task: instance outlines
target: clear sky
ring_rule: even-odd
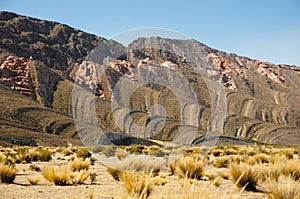
[[[167,28],[180,32],[209,46],[223,51],[230,52],[256,59],[278,63],[294,64],[300,66],[300,0],[231,0],[199,1],[157,0],[144,1],[130,0],[112,0],[108,1],[92,0],[79,1],[73,0],[53,0],[49,1],[39,0],[0,0],[0,10],[10,11],[42,19],[57,21],[96,35],[109,38],[118,33],[136,28],[151,27]]]

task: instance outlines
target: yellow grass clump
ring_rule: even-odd
[[[5,165],[1,163],[0,164],[0,182],[3,183],[13,183],[15,179],[17,172],[17,168],[16,170],[13,166],[9,165]]]
[[[42,168],[41,173],[45,179],[52,183],[56,185],[66,185],[71,183],[70,181],[71,179],[69,167],[65,165],[61,166],[46,166]]]
[[[275,181],[269,181],[268,186],[270,192],[269,194],[269,198],[272,199],[299,199],[300,197],[300,187],[299,183],[290,178],[287,178],[284,183],[280,183]]]
[[[36,176],[31,176],[27,178],[27,180],[31,185],[35,185],[39,182],[40,178],[39,176],[35,175]]]
[[[244,163],[239,163],[241,164],[232,164],[230,169],[233,180],[237,186],[241,188],[245,188],[246,191],[257,191],[257,185],[260,178],[261,177],[260,174],[257,169],[249,165]]]
[[[195,157],[190,156],[186,156],[184,157],[180,157],[177,159],[172,163],[169,166],[172,174],[174,174],[181,178],[187,178],[196,179],[200,180],[204,173],[203,164],[202,160],[198,157],[194,156]]]
[[[79,160],[75,160],[70,163],[70,166],[71,170],[75,171],[88,170],[90,165],[90,161],[89,159],[83,160],[77,159]]]

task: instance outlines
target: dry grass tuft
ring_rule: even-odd
[[[113,166],[114,166],[114,168],[121,171],[134,172],[146,173],[150,174],[150,172],[153,176],[158,175],[158,174],[162,167],[166,164],[166,160],[159,158],[148,156],[133,156],[135,157],[131,157],[124,159],[126,160],[116,162]]]
[[[5,165],[1,163],[0,164],[0,182],[3,183],[13,183],[17,173],[17,168],[16,170],[13,166],[9,165]]]
[[[88,172],[85,170],[80,170],[80,171],[75,177],[73,181],[74,181],[74,184],[82,184],[86,181],[89,176]]]
[[[185,157],[181,157],[177,159],[171,164],[169,166],[172,174],[174,174],[181,178],[187,178],[196,179],[200,180],[200,179],[204,174],[203,164],[202,160],[198,157],[195,157],[187,156]]]
[[[298,182],[293,181],[293,179],[289,178],[289,179],[284,182],[286,183],[279,183],[274,181],[270,181],[268,185],[270,191],[269,198],[272,199],[299,199],[300,197],[300,186]]]
[[[127,158],[129,154],[130,153],[125,150],[118,148],[117,148],[115,152],[115,155],[119,160],[123,160]]]
[[[237,186],[241,188],[245,187],[245,190],[248,191],[257,191],[257,184],[261,176],[257,169],[249,165],[244,163],[239,163],[241,164],[232,164],[230,170],[231,168],[231,173],[233,180]]]
[[[46,166],[42,168],[41,173],[45,179],[52,183],[56,185],[65,185],[70,184],[71,178],[70,174],[70,170],[68,166],[64,165],[62,166]]]
[[[70,163],[70,169],[74,171],[88,170],[90,165],[90,160],[88,159],[84,160],[75,160]]]
[[[77,158],[78,158],[85,160],[87,158],[91,157],[91,153],[85,148],[78,148],[76,152]]]
[[[31,176],[27,178],[28,182],[32,185],[35,185],[39,182],[40,178],[39,176],[35,175],[33,176]]]
[[[124,171],[119,170],[119,169],[108,167],[107,166],[107,171],[115,180],[120,181],[121,181],[122,177],[123,177]]]
[[[153,189],[150,179],[150,177],[144,174],[130,173],[124,173],[122,178],[126,189],[129,195],[130,196],[134,198],[145,199],[149,197]]]

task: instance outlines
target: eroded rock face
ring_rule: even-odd
[[[256,68],[257,72],[278,83],[285,86],[289,86],[289,85],[286,81],[282,74],[280,72],[280,67],[274,64],[267,62],[262,62],[257,60],[255,63]]]
[[[112,90],[116,81],[112,79],[117,79],[122,76],[127,78],[135,82],[138,80],[135,73],[136,68],[144,66],[149,66],[150,71],[157,75],[162,75],[158,73],[160,73],[160,69],[164,68],[168,68],[174,70],[179,67],[177,65],[169,61],[167,61],[160,63],[150,59],[149,57],[145,59],[139,60],[137,66],[135,66],[132,62],[124,60],[116,60],[112,61],[108,67],[99,64],[92,61],[83,61],[79,66],[75,74],[74,81],[81,86],[89,90],[97,96],[104,99],[109,99],[111,95]]]
[[[8,86],[12,89],[21,93],[27,96],[33,96],[32,84],[32,80],[30,75],[29,72],[29,65],[28,67],[29,60],[23,57],[19,58],[14,56],[8,56],[5,61],[1,64],[0,69],[0,83],[4,85]]]

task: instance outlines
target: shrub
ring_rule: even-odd
[[[218,157],[224,155],[224,151],[221,149],[213,149],[211,152],[212,155],[216,157]]]
[[[150,150],[149,155],[151,156],[160,157],[164,157],[165,153],[161,148],[157,147],[150,147]]]
[[[40,172],[41,171],[40,167],[39,167],[35,165],[31,165],[29,166],[30,170]]]
[[[42,150],[38,150],[38,160],[44,162],[50,161],[52,158],[52,154],[49,150],[45,149],[40,149]]]
[[[41,173],[45,179],[49,181],[50,183],[54,183],[56,185],[66,185],[70,183],[70,174],[69,167],[65,165],[61,166],[47,166],[43,167]]]
[[[27,178],[28,182],[32,185],[36,185],[39,181],[40,180],[39,176],[35,175],[36,176],[32,176]]]
[[[129,146],[131,147],[127,148],[127,152],[128,151],[132,154],[136,154],[137,155],[142,154],[142,153],[145,148],[144,146],[140,145],[132,145],[134,146]]]
[[[76,154],[78,159],[79,158],[80,158],[84,160],[85,159],[90,157],[91,155],[91,153],[85,148],[78,148]]]
[[[215,167],[218,168],[227,168],[229,165],[229,159],[227,158],[219,158],[216,160],[216,164]]]
[[[88,159],[86,160],[75,160],[70,163],[70,169],[74,171],[88,170],[90,165],[90,161]]]
[[[33,161],[37,161],[46,162],[51,160],[52,158],[52,152],[48,151],[50,150],[44,149],[36,149],[31,151],[30,150],[29,155],[31,160]]]
[[[113,145],[109,145],[109,146],[104,147],[101,152],[101,153],[107,157],[111,157],[114,156],[116,151],[117,147]]]
[[[171,164],[170,165],[171,173],[176,174],[178,177],[183,178],[200,179],[203,175],[203,162],[197,157],[185,156],[187,157],[181,157],[177,159]]]
[[[91,172],[89,176],[90,176],[90,180],[91,184],[95,184],[97,175],[95,172]]]
[[[17,171],[13,166],[9,165],[5,165],[1,163],[0,164],[0,182],[3,183],[13,183],[17,173]]]
[[[120,160],[122,160],[126,158],[127,156],[128,158],[129,153],[125,150],[118,148],[117,148],[115,152],[116,157]]]
[[[231,165],[231,173],[233,180],[237,186],[241,188],[244,187],[246,191],[257,191],[257,184],[260,178],[260,174],[259,173],[255,168],[250,166],[250,165],[243,163],[239,164],[235,164]]]

